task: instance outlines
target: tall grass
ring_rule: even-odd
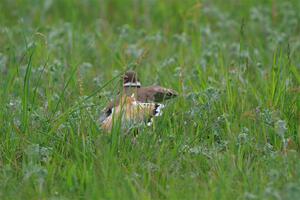
[[[300,70],[298,53],[300,49],[299,26],[300,17],[298,13],[300,3],[295,0],[286,2],[277,0],[261,1],[195,1],[152,1],[148,0],[78,1],[64,0],[28,1],[12,1],[4,0],[0,6],[0,199],[225,199],[297,199],[300,193],[299,131],[300,101],[299,96]],[[168,101],[163,116],[156,119],[152,127],[139,127],[139,136],[134,139],[134,130],[125,136],[117,125],[111,134],[106,134],[100,129],[99,119],[101,111],[118,92],[121,86],[120,77],[127,69],[136,69],[144,85],[158,84],[177,90],[180,94],[178,98]]]

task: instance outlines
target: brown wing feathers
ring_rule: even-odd
[[[149,116],[151,120],[147,123],[148,125],[152,123],[152,117],[154,116],[161,115],[161,109],[165,106],[159,103],[172,98],[178,96],[177,92],[171,89],[165,88],[160,86],[156,86],[140,87],[140,83],[135,72],[129,70],[123,77],[123,87],[124,91],[114,100],[109,103],[102,113],[100,120],[101,124],[102,122],[102,127],[107,130],[112,128],[110,123],[112,114],[118,109],[120,102],[125,99],[132,101],[132,96],[134,99],[134,105],[131,103],[127,104],[129,105],[128,110],[125,116],[133,112],[135,113],[133,117],[134,118],[138,117],[146,120]],[[130,116],[126,117],[129,121]]]

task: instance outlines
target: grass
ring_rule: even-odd
[[[140,1],[129,0],[95,1],[48,0],[4,1],[0,5],[0,182],[0,199],[244,199],[296,199],[300,194],[300,161],[299,157],[300,143],[300,94],[300,72],[299,1],[293,0],[286,2],[278,0],[255,1],[251,0],[237,1],[206,0]],[[158,84],[177,90],[181,96],[168,102],[163,116],[157,119],[151,128],[142,127],[136,145],[132,144],[132,135],[125,137],[120,135],[119,129],[115,129],[112,135],[106,135],[100,130],[98,120],[100,112],[120,88],[119,75],[128,69],[135,69],[145,85]]]

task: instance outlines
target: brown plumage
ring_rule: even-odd
[[[112,101],[111,101],[105,109],[100,118],[101,123],[102,122],[111,115],[114,107],[118,107],[122,102],[125,95],[125,97],[129,97],[133,95],[136,101],[142,103],[159,103],[164,101],[175,97],[178,95],[177,92],[171,89],[166,88],[159,86],[155,86],[141,87],[141,83],[138,78],[136,73],[133,71],[129,71],[124,74],[123,79],[123,91]]]
[[[110,114],[102,123],[102,129],[108,132],[110,132],[112,128],[114,123],[118,122],[119,119],[121,123],[121,129],[131,128],[129,127],[132,126],[147,122],[149,126],[152,122],[152,117],[156,116],[161,115],[161,110],[164,106],[162,104],[152,103],[144,103],[138,102],[134,96],[135,95],[129,96],[124,95],[120,100],[119,104],[115,106]]]
[[[134,94],[138,97],[135,98],[139,101],[144,103],[155,102],[159,103],[169,99],[173,98],[177,96],[177,93],[173,90],[165,88],[158,86],[149,86],[151,87],[133,88],[125,88],[123,92],[125,94],[128,96]],[[111,101],[109,104],[106,108],[106,112],[109,112],[114,106],[119,104],[120,100],[120,96],[117,96],[115,100]]]

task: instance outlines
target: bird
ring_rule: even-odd
[[[164,105],[159,103],[144,103],[137,101],[137,100],[134,94],[130,96],[125,95],[120,98],[119,104],[112,108],[111,114],[107,117],[105,119],[102,123],[101,128],[107,132],[110,132],[112,129],[114,124],[120,122],[121,126],[119,127],[123,130],[125,129],[127,130],[133,127],[136,127],[145,123],[147,126],[151,126],[153,122],[153,117],[160,116],[162,115],[162,110],[164,107]]]
[[[108,104],[102,113],[100,119],[102,126],[105,130],[110,130],[106,127],[111,127],[106,125],[103,126],[103,124],[108,122],[114,112],[117,113],[116,108],[120,109],[120,105],[125,104],[125,108],[131,107],[129,109],[125,109],[125,113],[132,109],[134,110],[137,108],[141,111],[142,115],[145,119],[149,118],[150,109],[154,113],[156,108],[162,109],[165,106],[161,103],[165,100],[175,98],[179,94],[174,90],[155,85],[152,86],[142,87],[141,83],[135,71],[128,71],[122,76],[123,80],[123,88],[116,98]],[[144,109],[148,110],[145,114]],[[148,125],[152,123],[148,123]],[[153,120],[153,118],[150,119]]]
[[[161,102],[175,97],[179,94],[177,92],[171,89],[166,88],[159,86],[155,86],[142,87],[141,84],[140,80],[139,80],[136,72],[132,71],[128,71],[124,74],[123,79],[123,85],[124,91],[127,95],[131,95],[132,93],[136,93],[137,97],[137,100],[143,102]]]

